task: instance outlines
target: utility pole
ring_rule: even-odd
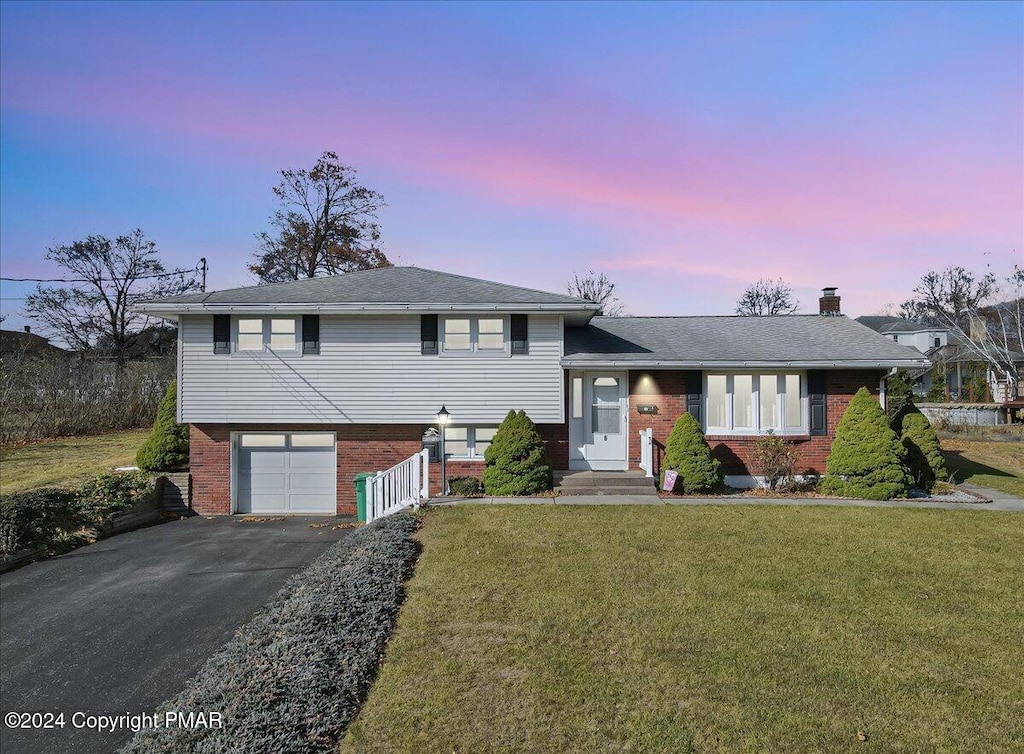
[[[200,259],[201,281],[200,288],[201,292],[206,292],[207,259],[204,257]]]

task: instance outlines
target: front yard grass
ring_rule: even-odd
[[[969,482],[1019,496],[1024,498],[1024,441],[987,441],[956,437],[941,440],[948,467],[956,482]]]
[[[149,428],[91,436],[84,436],[43,441],[22,446],[0,448],[0,493],[12,493],[44,486],[72,487],[95,475],[119,466],[134,465],[136,453],[148,435]]]
[[[424,548],[380,675],[342,747],[344,751],[892,751],[1020,751],[1024,745],[1024,652],[1019,641],[1024,622],[1018,579],[1024,562],[1024,515],[996,512],[866,508],[463,506],[429,512],[420,535]]]

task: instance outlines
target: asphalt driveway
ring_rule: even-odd
[[[296,572],[345,535],[339,519],[302,517],[246,522],[236,517],[209,519],[194,517],[124,534],[0,576],[0,705],[5,721],[0,727],[0,748],[5,752],[111,752],[131,738],[131,730],[104,733],[72,727],[73,712],[110,715],[149,712],[182,689],[185,683],[222,644]],[[66,727],[39,731],[11,730],[5,722],[10,712],[41,712],[66,714]]]

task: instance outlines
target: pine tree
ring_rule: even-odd
[[[675,488],[688,493],[709,492],[719,487],[723,480],[721,464],[713,455],[711,450],[696,419],[688,413],[683,413],[677,421],[667,439],[664,459],[662,465],[664,471],[673,470],[679,474]],[[661,485],[664,489],[664,475]]]
[[[836,436],[826,463],[826,474],[821,485],[821,492],[847,497],[884,500],[907,494],[911,481],[905,464],[906,450],[893,430],[878,402],[863,386],[853,398],[837,427]]]
[[[901,441],[907,452],[906,462],[914,483],[923,489],[930,490],[936,481],[945,481],[948,477],[944,459],[937,436],[928,419],[923,413],[915,408],[903,415],[901,430]]]
[[[175,469],[187,466],[189,461],[189,428],[187,424],[181,424],[176,421],[176,381],[172,381],[159,405],[155,422],[151,433],[138,452],[136,458],[136,463],[141,469],[149,471],[162,471]]]
[[[485,467],[482,480],[487,494],[496,496],[529,495],[551,490],[553,486],[553,474],[552,465],[545,452],[544,442],[531,419],[522,411],[510,411],[498,429],[485,453]]]

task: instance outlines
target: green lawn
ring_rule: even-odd
[[[0,493],[10,493],[43,486],[72,486],[91,476],[119,466],[134,465],[135,454],[151,430],[145,429],[40,442],[18,447],[0,448]]]
[[[864,508],[465,506],[429,512],[420,535],[424,548],[377,682],[341,748],[346,751],[528,752],[655,751],[1021,751],[1024,746],[1024,606],[1019,587],[1024,558],[1024,515],[994,512]]]
[[[965,481],[1005,492],[1014,495],[1024,497],[1024,441],[987,441],[956,437],[942,440],[941,444],[944,451],[948,467],[957,482]]]

